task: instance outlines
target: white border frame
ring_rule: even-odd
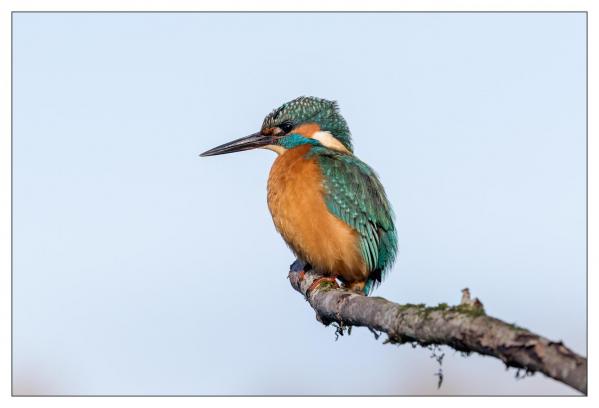
[[[0,360],[1,404],[19,406],[42,405],[46,407],[103,406],[107,404],[126,405],[141,403],[147,406],[194,406],[207,403],[216,406],[227,406],[232,403],[241,405],[278,406],[282,404],[296,406],[311,404],[355,406],[375,404],[379,406],[395,406],[405,403],[415,407],[432,404],[466,407],[467,406],[517,404],[527,405],[542,402],[529,400],[536,397],[509,397],[510,401],[497,397],[406,397],[399,399],[388,397],[335,398],[321,397],[295,398],[269,397],[242,398],[238,397],[152,397],[96,397],[77,398],[67,397],[11,397],[11,221],[11,11],[268,11],[587,11],[588,35],[588,192],[588,294],[596,293],[598,279],[596,275],[598,258],[597,215],[599,185],[597,175],[598,168],[597,161],[597,82],[591,73],[597,72],[597,14],[599,8],[594,1],[518,1],[512,0],[496,1],[447,1],[441,0],[399,1],[369,0],[365,2],[353,0],[315,0],[279,2],[271,0],[244,1],[240,0],[206,1],[174,0],[149,0],[144,2],[132,0],[78,0],[27,1],[5,0],[0,3],[0,91],[0,322]],[[578,398],[574,397],[543,398],[542,404],[550,406],[592,404],[597,407],[597,361],[592,350],[589,354],[589,397]],[[588,296],[588,345],[597,344],[597,318],[592,312],[599,305],[596,297]]]

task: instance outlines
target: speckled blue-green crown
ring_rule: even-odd
[[[344,145],[348,150],[353,151],[350,132],[346,122],[340,113],[336,102],[320,98],[303,96],[285,103],[278,108],[272,111],[264,120],[262,128],[276,127],[285,122],[289,122],[294,126],[304,123],[318,123],[322,131],[328,131]]]

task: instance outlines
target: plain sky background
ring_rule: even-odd
[[[13,15],[13,347],[14,393],[29,394],[576,394],[568,387],[539,374],[520,380],[498,360],[474,355],[465,357],[445,347],[443,387],[436,389],[438,366],[427,349],[384,345],[362,327],[335,342],[334,328],[321,326],[304,300],[292,290],[285,276],[293,256],[275,231],[266,204],[266,181],[274,153],[263,150],[199,159],[198,152],[256,131],[268,111],[301,94],[337,100],[353,134],[356,154],[378,172],[398,216],[400,260],[374,295],[400,302],[456,304],[464,286],[483,301],[488,313],[560,341],[586,356],[585,79],[585,13],[406,14],[25,14]]]

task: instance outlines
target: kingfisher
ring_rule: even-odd
[[[269,173],[267,188],[267,202],[275,227],[297,258],[291,267],[306,270],[313,269],[325,279],[336,283],[338,279],[345,288],[367,295],[381,282],[395,261],[397,250],[397,239],[393,211],[382,185],[373,169],[354,155],[350,131],[346,121],[340,113],[337,102],[315,97],[303,96],[285,103],[267,115],[257,133],[226,143],[204,152],[200,156],[212,156],[260,148],[268,149],[278,154]]]

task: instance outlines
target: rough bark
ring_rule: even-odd
[[[476,299],[472,301],[466,288],[463,292],[462,302],[456,306],[441,304],[435,307],[410,304],[400,305],[379,297],[367,297],[345,289],[337,288],[335,284],[329,281],[315,282],[320,276],[311,271],[305,273],[291,271],[288,276],[294,289],[303,294],[316,312],[318,320],[327,325],[335,322],[342,327],[363,326],[375,331],[387,333],[388,337],[387,342],[398,344],[407,343],[415,343],[422,346],[439,345],[446,345],[463,352],[473,352],[498,358],[508,366],[523,369],[530,373],[539,372],[568,385],[585,394],[587,393],[587,359],[578,355],[568,348],[560,341],[553,341],[533,333],[528,330],[486,315],[482,304]]]

